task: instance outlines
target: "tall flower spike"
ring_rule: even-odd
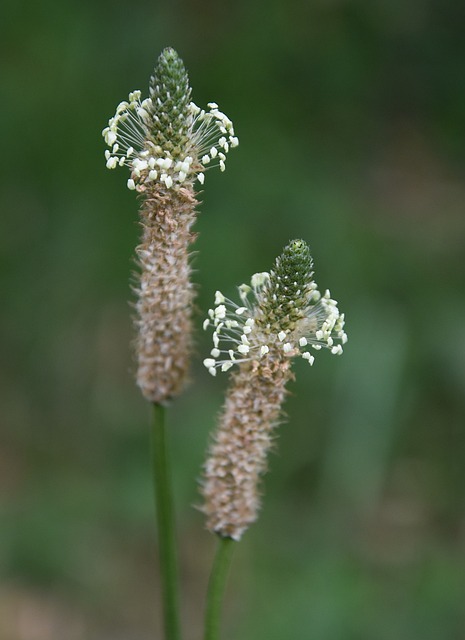
[[[344,328],[344,318],[328,291],[321,295],[313,278],[312,263],[309,247],[303,240],[294,240],[288,244],[276,261],[272,271],[253,275],[249,286],[244,284],[239,287],[241,306],[228,299],[220,291],[216,293],[215,304],[204,324],[204,329],[213,328],[213,349],[204,364],[212,375],[216,375],[217,368],[225,371],[236,365],[221,416],[218,429],[213,439],[204,469],[204,477],[201,490],[204,498],[203,510],[207,517],[207,528],[211,531],[238,541],[251,523],[256,520],[260,504],[259,493],[259,478],[266,470],[266,459],[273,440],[273,430],[280,418],[286,393],[286,383],[294,377],[291,370],[292,359],[298,355],[312,365],[315,357],[310,350],[329,349],[332,354],[340,355],[347,338]]]
[[[167,48],[161,54],[150,80],[149,97],[142,99],[140,90],[130,93],[128,101],[121,102],[102,134],[109,148],[105,153],[107,167],[127,166],[130,172],[127,186],[141,195],[140,217],[142,230],[141,242],[136,251],[139,270],[136,288],[136,325],[138,329],[136,341],[137,383],[146,399],[156,403],[164,403],[181,392],[187,378],[192,336],[191,312],[194,294],[190,278],[189,245],[196,238],[190,229],[195,221],[196,194],[194,184],[204,182],[204,170],[216,164],[224,171],[227,151],[238,144],[231,121],[220,111],[215,103],[210,103],[208,111],[202,110],[191,101],[191,89],[183,62],[173,49]]]

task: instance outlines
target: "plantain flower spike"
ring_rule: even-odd
[[[235,368],[216,432],[212,441],[205,466],[201,490],[204,498],[202,509],[207,517],[207,529],[224,537],[239,540],[250,524],[256,520],[260,504],[259,491],[260,476],[266,471],[267,454],[273,442],[273,431],[282,415],[282,407],[286,394],[286,384],[294,377],[291,368],[293,358],[300,357],[313,366],[314,352],[325,348],[335,355],[341,355],[347,338],[344,328],[344,317],[327,289],[322,296],[313,278],[313,264],[308,245],[302,240],[294,240],[287,245],[276,260],[273,271],[254,274],[249,285],[244,284],[239,287],[240,305],[228,299],[220,291],[216,291],[215,304],[204,323],[204,329],[213,328],[213,350],[203,363],[211,374]]]
[[[182,61],[172,47],[162,50],[150,81],[149,97],[142,99],[140,90],[131,92],[127,101],[121,102],[102,133],[108,148],[105,153],[107,168],[128,167],[130,174],[126,185],[140,194],[141,243],[136,249],[138,268],[136,295],[136,339],[137,383],[146,399],[162,405],[181,392],[187,379],[192,339],[191,314],[194,294],[189,261],[189,245],[196,239],[191,230],[196,218],[196,186],[204,184],[206,170],[214,165],[225,171],[226,153],[239,144],[231,120],[219,110],[217,103],[209,103],[208,110],[201,109],[192,102],[188,76]]]

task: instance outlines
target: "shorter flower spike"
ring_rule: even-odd
[[[312,260],[308,246],[303,240],[294,240],[288,244],[276,261],[272,271],[254,274],[250,283],[239,286],[240,306],[228,299],[220,292],[216,292],[214,308],[210,309],[203,328],[213,327],[213,350],[203,363],[211,374],[215,375],[219,367],[223,372],[235,366],[217,431],[213,439],[204,468],[204,476],[201,489],[204,499],[202,509],[207,517],[207,529],[224,537],[239,540],[250,524],[256,520],[260,504],[259,481],[267,466],[267,454],[272,445],[274,428],[282,416],[282,406],[287,393],[286,385],[293,377],[291,369],[292,359],[298,355],[312,365],[315,357],[309,349],[319,350],[324,347],[334,354],[340,354],[347,339],[344,329],[344,318],[328,291],[321,295],[313,278]]]
[[[233,122],[213,102],[208,104],[208,110],[201,109],[190,100],[191,92],[188,76],[182,61],[174,49],[168,47],[161,53],[150,81],[149,97],[143,99],[139,89],[130,93],[127,101],[121,102],[102,133],[108,148],[105,153],[107,168],[113,169],[119,166],[127,166],[131,172],[127,184],[129,189],[144,192],[150,186],[158,182],[168,189],[177,189],[196,180],[203,185],[206,169],[218,165],[223,172],[225,168],[226,153],[240,143],[234,132]]]

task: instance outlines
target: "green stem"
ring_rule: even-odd
[[[177,579],[177,567],[174,520],[168,457],[165,433],[165,410],[163,406],[155,403],[153,416],[152,439],[152,464],[157,516],[159,559],[165,636],[165,640],[180,640],[180,632]]]
[[[234,540],[230,538],[226,538],[220,537],[217,550],[209,580],[205,616],[205,633],[204,640],[218,640],[219,638],[221,607],[234,546]]]

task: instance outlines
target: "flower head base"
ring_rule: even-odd
[[[173,49],[167,48],[161,53],[150,82],[150,97],[141,100],[141,91],[130,92],[128,100],[120,103],[115,113],[102,133],[106,143],[111,148],[105,152],[107,168],[112,169],[118,166],[127,166],[131,173],[127,183],[129,189],[143,192],[152,184],[160,183],[168,189],[180,187],[197,179],[203,185],[205,177],[204,171],[211,166],[218,166],[224,172],[226,157],[229,149],[239,144],[231,120],[219,110],[216,103],[208,103],[208,111],[201,109],[190,100],[191,90],[187,74],[181,59]]]
[[[309,349],[329,348],[332,354],[340,355],[347,338],[344,328],[344,315],[339,312],[337,302],[331,298],[329,289],[322,296],[313,278],[312,261],[308,245],[303,240],[294,240],[286,246],[271,272],[258,273],[252,276],[250,285],[243,284],[239,288],[241,306],[224,297],[220,291],[216,292],[215,307],[209,310],[209,316],[204,323],[204,328],[213,327],[213,348],[209,357],[203,363],[212,375],[216,375],[217,367],[226,372],[236,363],[268,359],[276,352],[288,358],[300,356],[312,365],[315,357]]]

